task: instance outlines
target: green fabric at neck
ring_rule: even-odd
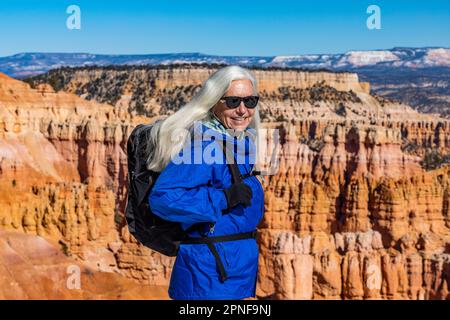
[[[203,124],[208,127],[224,134],[231,136],[227,130],[227,129],[212,111],[210,111],[207,118],[203,121]]]

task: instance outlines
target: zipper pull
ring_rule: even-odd
[[[210,225],[210,230],[209,231],[211,235],[213,233],[215,228],[215,224],[213,223],[208,224]]]
[[[266,180],[266,175],[261,171],[255,170],[251,172],[251,175],[255,176],[259,176],[260,177],[262,181],[261,182],[265,185],[269,184],[268,183],[267,178]]]

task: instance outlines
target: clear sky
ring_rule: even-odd
[[[130,0],[124,1],[108,0],[0,0],[0,56],[24,52],[80,52],[118,54],[130,54],[196,52],[221,55],[290,55],[312,53],[340,53],[352,50],[385,49],[395,47],[414,47],[437,46],[450,47],[450,0],[409,1],[403,0],[335,0],[331,1],[309,0],[238,1],[234,0]],[[81,10],[81,30],[69,30],[66,26],[67,15],[66,10],[69,5],[78,5]],[[369,14],[365,12],[370,4],[378,5],[381,10],[381,30],[369,30],[365,24]]]

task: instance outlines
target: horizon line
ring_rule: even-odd
[[[4,58],[11,57],[23,54],[85,54],[101,56],[140,56],[163,55],[179,55],[183,54],[188,55],[192,55],[194,54],[206,56],[227,57],[262,57],[260,58],[274,57],[287,56],[285,57],[298,56],[321,55],[340,55],[345,54],[351,52],[358,52],[381,51],[388,51],[396,49],[450,49],[450,47],[440,46],[425,46],[421,47],[407,46],[395,46],[391,48],[381,49],[372,49],[362,50],[354,49],[339,53],[315,53],[293,54],[265,55],[229,55],[213,54],[198,52],[177,52],[155,53],[94,53],[90,52],[58,51],[32,51],[20,52],[8,55],[0,56],[0,58]]]

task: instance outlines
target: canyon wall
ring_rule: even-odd
[[[367,85],[359,83],[355,74],[310,73],[255,70],[262,95],[261,113],[265,114],[264,129],[280,129],[279,170],[265,186],[265,216],[259,227],[260,264],[257,294],[259,298],[290,299],[448,299],[450,239],[450,168],[444,165],[432,171],[425,170],[421,162],[426,149],[432,148],[448,154],[450,147],[449,121],[435,116],[417,113],[407,106],[371,96]],[[153,89],[139,97],[158,97],[143,107],[159,115],[170,114],[189,98],[213,70],[209,68],[159,69],[123,71],[103,69],[66,71],[59,85],[33,82],[33,88],[22,82],[0,75],[0,171],[2,192],[0,196],[0,228],[43,237],[57,243],[63,253],[98,271],[119,273],[142,284],[167,286],[174,259],[162,256],[138,244],[129,234],[123,216],[126,192],[126,140],[135,124],[153,120],[138,115],[133,106],[139,99],[131,99],[129,94],[148,86]],[[112,105],[102,104],[108,92],[116,101]],[[55,92],[54,87],[76,93],[91,102],[64,91]]]
[[[73,93],[89,100],[94,100],[107,103],[119,107],[125,107],[132,112],[145,115],[151,115],[170,114],[186,103],[208,77],[218,69],[207,66],[199,66],[183,65],[179,67],[160,67],[144,66],[140,67],[130,66],[126,67],[116,66],[101,68],[94,67],[78,68],[65,68],[53,70],[48,73],[26,80],[34,87],[43,83],[51,84],[56,91],[61,90]],[[369,93],[370,87],[368,83],[359,83],[357,74],[349,73],[315,72],[275,69],[271,70],[255,69],[254,73],[262,95],[275,93],[280,94],[279,90],[289,90],[292,86],[296,89],[307,89],[316,84],[326,83],[329,87],[342,92]],[[270,99],[261,99],[263,104]],[[292,103],[299,100],[292,98]],[[291,103],[284,103],[285,107]]]
[[[261,269],[259,295],[284,299],[322,298],[331,299],[430,299],[448,299],[448,285],[450,225],[449,215],[450,171],[449,166],[427,172],[419,165],[419,157],[401,152],[400,131],[376,126],[363,127],[327,126],[324,130],[324,146],[316,153],[304,144],[299,144],[296,127],[288,126],[278,174],[271,178],[265,191],[266,203],[266,213],[260,227]]]

